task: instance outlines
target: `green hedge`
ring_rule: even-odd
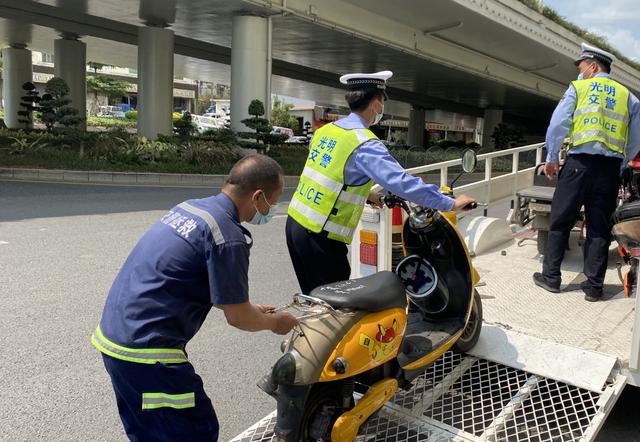
[[[99,117],[91,116],[87,118],[87,125],[96,127],[123,128],[128,128],[126,127],[135,128],[137,125],[137,121],[132,119],[122,118],[117,118]]]
[[[184,140],[174,136],[163,136],[154,141],[117,129],[110,132],[92,132],[58,131],[51,133],[38,130],[18,130],[0,129],[0,166],[30,167],[99,170],[148,171],[159,172],[225,174],[242,155],[239,142],[234,132],[228,129],[215,130]],[[463,149],[455,147],[447,148],[433,147],[428,149],[418,148],[393,148],[389,151],[403,167],[410,168],[460,158]],[[307,146],[283,144],[270,147],[266,154],[278,161],[288,175],[297,175],[301,173],[309,153]],[[512,168],[510,157],[493,160],[493,171],[509,172]],[[520,167],[533,166],[535,161],[535,152],[520,154]],[[480,161],[476,171],[483,172],[485,162]],[[452,168],[450,172],[455,173],[456,168]]]
[[[184,141],[169,137],[155,141],[121,131],[107,132],[58,132],[50,133],[34,130],[29,131],[2,129],[0,133],[0,165],[8,166],[77,169],[100,170],[146,171],[160,172],[222,174],[227,173],[236,161],[242,156],[237,148],[207,140],[195,139]]]

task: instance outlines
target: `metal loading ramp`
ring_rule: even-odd
[[[396,441],[400,442],[435,441],[526,441],[539,442],[592,441],[612,408],[626,381],[624,376],[612,376],[598,392],[582,388],[483,359],[449,352],[434,363],[424,374],[414,381],[411,391],[401,391],[363,426],[356,441]],[[275,411],[235,438],[233,442],[272,441],[276,416]]]

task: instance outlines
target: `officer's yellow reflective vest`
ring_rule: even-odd
[[[610,150],[624,155],[625,147],[627,143],[629,116],[628,103],[629,93],[628,89],[615,81],[604,77],[597,77],[589,79],[572,81],[577,94],[576,108],[573,115],[573,121],[570,135],[571,143],[570,150],[578,149],[582,143],[597,141],[602,143]]]
[[[345,184],[344,172],[347,162],[355,150],[366,141],[379,139],[367,128],[347,130],[330,123],[317,130],[311,142],[309,155],[296,190],[289,206],[288,214],[302,226],[313,232],[325,231],[330,239],[350,244],[362,213],[365,202],[373,184],[371,180],[359,186],[349,186]]]

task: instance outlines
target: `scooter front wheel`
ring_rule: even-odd
[[[471,315],[460,338],[454,343],[453,349],[459,352],[466,352],[472,349],[476,344],[479,338],[482,326],[483,317],[482,302],[479,293],[474,289],[472,310]]]

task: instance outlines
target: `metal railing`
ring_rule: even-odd
[[[545,146],[544,142],[525,146],[482,154],[478,155],[478,163],[484,162],[484,178],[480,180],[457,187],[458,191],[472,192],[473,196],[488,204],[506,199],[510,196],[514,197],[518,190],[531,185],[531,178],[536,165],[542,161],[542,154]],[[450,169],[454,167],[460,167],[462,163],[462,158],[407,169],[407,172],[413,175],[423,175],[429,172],[440,171],[440,185],[445,187],[448,183]],[[494,172],[494,160],[501,158],[511,158],[511,172],[498,171]],[[520,154],[536,151],[535,161],[532,166],[520,169]],[[501,184],[500,191],[496,192],[494,188],[496,184]]]

